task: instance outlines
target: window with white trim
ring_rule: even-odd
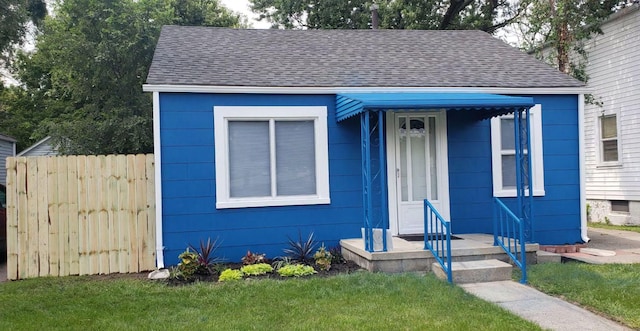
[[[514,116],[511,114],[492,118],[491,123],[492,169],[493,181],[493,193],[495,197],[517,197],[516,184],[515,139],[514,122]],[[537,104],[529,111],[531,128],[530,133],[531,138],[533,182],[533,190],[534,196],[545,196],[544,183],[543,154],[542,137],[542,110],[540,104]],[[525,159],[531,154],[525,150]]]
[[[301,107],[297,106],[281,107],[259,107],[220,106],[214,108],[214,126],[216,173],[216,209],[231,208],[294,205],[329,204],[327,113],[327,107]]]
[[[617,118],[615,114],[608,115],[599,116],[600,128],[600,163],[612,163],[617,164],[619,161],[619,150],[617,122]]]

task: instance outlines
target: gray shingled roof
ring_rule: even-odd
[[[503,88],[582,87],[582,83],[481,31],[370,30],[264,30],[166,26],[162,30],[147,80],[147,84],[279,87],[499,87]]]

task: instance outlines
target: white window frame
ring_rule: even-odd
[[[327,107],[318,106],[214,106],[214,123],[216,186],[216,209],[274,206],[330,204],[329,187],[328,144],[327,119]],[[311,195],[230,198],[230,182],[228,148],[228,123],[235,120],[242,121],[257,120],[261,121],[276,120],[287,120],[314,121],[316,173],[316,194]],[[271,149],[272,174],[275,169],[275,148]],[[272,180],[277,180],[272,175]]]
[[[619,166],[622,165],[622,155],[620,137],[620,123],[618,114],[614,112],[615,113],[607,113],[597,116],[597,123],[598,155],[598,166],[601,167]],[[615,117],[616,123],[616,138],[611,138],[603,139],[602,134],[602,121],[604,117]],[[604,149],[603,142],[611,140],[617,140],[617,160],[613,161],[604,161]]]
[[[534,196],[545,196],[544,179],[543,144],[542,129],[542,108],[540,104],[537,104],[531,108],[529,113],[531,117],[530,124],[532,126],[531,135],[532,162],[533,182],[533,190]],[[517,189],[513,188],[503,188],[502,165],[502,155],[515,155],[515,150],[502,150],[501,137],[501,119],[506,118],[511,118],[515,117],[511,114],[492,118],[491,123],[492,168],[493,186],[493,195],[496,197],[517,197]],[[524,194],[528,194],[528,189]]]

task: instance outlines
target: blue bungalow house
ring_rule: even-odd
[[[364,231],[368,250],[373,250],[371,236],[374,228],[385,228],[393,236],[434,232],[425,221],[425,199],[429,202],[428,214],[435,211],[451,224],[452,234],[493,233],[495,197],[525,222],[525,240],[543,245],[573,244],[587,242],[581,146],[584,85],[481,31],[353,30],[246,30],[219,28],[166,26],[162,30],[144,90],[153,92],[157,198],[157,266],[177,264],[179,252],[203,239],[218,238],[221,245],[218,254],[237,262],[247,250],[266,253],[270,257],[280,256],[288,238],[313,232],[316,239],[330,246],[342,239],[361,237]]]

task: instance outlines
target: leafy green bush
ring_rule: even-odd
[[[237,281],[241,279],[242,279],[243,274],[240,270],[234,269],[225,269],[220,275],[218,280],[219,282],[232,281]]]
[[[328,251],[326,249],[324,245],[324,243],[316,252],[313,256],[316,264],[320,269],[321,270],[327,271],[331,268],[332,260],[332,254]]]
[[[186,278],[190,278],[194,276],[198,270],[200,266],[198,259],[198,254],[189,250],[187,247],[187,250],[180,254],[178,258],[182,261],[177,265],[177,270],[182,277]]]
[[[259,263],[257,264],[253,264],[244,266],[239,270],[245,275],[253,276],[262,275],[272,272],[274,268],[270,265],[265,263]]]
[[[310,275],[317,273],[313,267],[307,265],[299,264],[288,264],[277,270],[279,274],[284,277],[300,277]]]

